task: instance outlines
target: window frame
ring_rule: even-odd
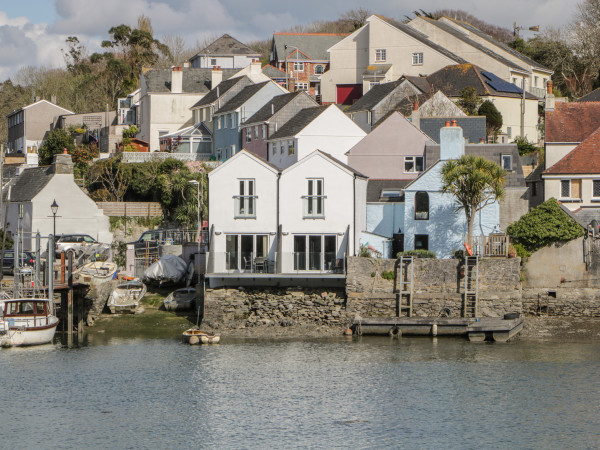
[[[319,75],[324,73],[324,65],[322,64],[316,64],[314,67],[314,74]],[[321,71],[318,71],[319,70]]]
[[[238,195],[234,195],[234,219],[256,219],[257,215],[256,210],[258,196],[256,194],[256,179],[252,178],[237,178],[237,189]]]
[[[425,167],[425,163],[424,156],[422,155],[408,155],[404,156],[404,173],[416,174],[421,173],[424,171]],[[417,160],[420,159],[421,161],[421,166],[422,170],[420,171],[417,170]],[[407,170],[407,163],[410,163],[408,162],[412,162],[413,166],[413,170]]]
[[[423,52],[413,52],[412,55],[412,65],[415,66],[419,66],[424,64],[424,56]]]
[[[297,72],[304,72],[305,68],[305,64],[304,61],[293,61],[293,70]]]
[[[245,130],[245,141],[246,143],[250,143],[252,140],[251,132],[251,128],[250,127],[246,127]]]
[[[307,195],[302,196],[303,200],[303,219],[325,219],[325,199],[327,198],[324,192],[324,178],[306,178],[307,184]]]
[[[384,49],[375,49],[375,62],[386,62],[387,60],[387,49],[383,48]]]
[[[595,201],[600,201],[600,179],[593,179],[592,182],[592,199],[597,200]],[[597,183],[599,195],[595,195],[596,187],[595,185],[596,185]]]
[[[294,88],[295,92],[300,91],[308,91],[309,89],[308,83],[306,82],[296,82],[294,86]]]
[[[563,199],[571,199],[571,180],[569,179],[561,179],[560,182],[560,198]],[[566,196],[563,195],[565,185],[566,187],[568,184],[568,195]]]
[[[424,191],[416,191],[414,199],[414,220],[429,220],[430,216],[430,204],[428,192]],[[426,210],[423,208],[417,208],[418,203],[418,197],[422,198],[421,202],[426,202],[422,206],[426,206]]]
[[[503,169],[503,170],[511,172],[513,171],[512,164],[512,154],[501,154],[501,166]],[[509,165],[508,163],[509,168],[506,168],[505,159],[505,158],[508,158]]]

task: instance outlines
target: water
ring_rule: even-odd
[[[600,343],[565,343],[519,342],[504,344],[476,344],[457,339],[404,338],[398,341],[385,338],[268,341],[230,340],[216,346],[188,346],[173,340],[124,340],[105,338],[86,347],[68,350],[56,345],[0,351],[0,368],[3,390],[0,413],[1,448],[381,448],[600,448]]]

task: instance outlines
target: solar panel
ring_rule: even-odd
[[[522,90],[515,85],[504,80],[503,80],[494,74],[490,72],[486,72],[482,71],[481,73],[489,80],[485,82],[489,85],[495,90],[499,92],[503,92],[512,93],[522,94]]]

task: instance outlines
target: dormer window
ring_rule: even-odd
[[[323,74],[324,72],[324,66],[320,64],[316,65],[315,64],[314,73],[317,74]]]

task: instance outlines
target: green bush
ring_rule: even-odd
[[[435,253],[431,251],[419,249],[420,250],[410,250],[402,252],[397,253],[397,258],[399,258],[403,256],[413,256],[416,258],[424,258],[437,259],[437,257]]]
[[[454,258],[458,260],[464,260],[465,258],[465,251],[463,250],[456,250],[454,253]]]
[[[393,280],[396,278],[395,271],[391,270],[389,271],[383,271],[382,275],[381,275],[383,279],[389,280]]]
[[[515,245],[514,243],[514,249],[516,250],[517,256],[524,260],[529,257],[531,253],[527,251],[523,244],[516,243]]]
[[[525,251],[531,254],[539,249],[550,245],[556,242],[563,242],[572,240],[585,234],[583,228],[563,211],[555,198],[551,198],[520,218],[518,221],[512,224],[507,228],[507,232],[512,238],[518,255],[520,246],[521,252]]]

